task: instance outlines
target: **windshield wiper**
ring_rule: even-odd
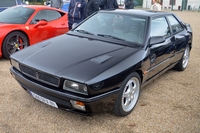
[[[119,38],[115,36],[104,34],[96,34],[99,36],[110,38],[116,39],[119,40],[126,41],[123,39]]]
[[[125,44],[122,44],[126,46],[137,47],[141,47],[141,44],[139,44],[135,42],[131,42],[129,43],[134,43],[134,45],[132,44],[128,45],[130,44],[127,43],[130,42],[124,39],[119,38],[115,36],[103,34],[97,34],[97,36],[100,36],[110,38],[116,39],[128,42]]]
[[[84,30],[73,30],[81,33],[92,35],[96,35],[92,33]]]

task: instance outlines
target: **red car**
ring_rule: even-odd
[[[5,58],[9,58],[11,54],[24,48],[46,39],[54,37],[65,33],[69,30],[68,27],[68,22],[67,13],[61,10],[60,10],[46,6],[24,5],[19,5],[21,6],[17,6],[9,8],[1,12],[0,13],[0,57],[4,56]]]

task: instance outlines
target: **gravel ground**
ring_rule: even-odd
[[[193,43],[189,65],[184,72],[179,72],[172,70],[169,71],[160,77],[154,82],[142,89],[139,101],[136,107],[130,115],[126,117],[117,117],[109,113],[104,113],[93,116],[83,116],[51,107],[36,100],[28,95],[11,76],[9,72],[10,63],[9,60],[4,59],[0,59],[0,133],[13,133],[17,132],[24,133],[24,132],[29,133],[37,132],[48,133],[62,132],[77,133],[83,132],[84,133],[95,133],[99,132],[106,133],[116,132],[133,133],[160,132],[169,133],[200,133],[200,65],[200,44],[200,12],[188,12],[184,11],[182,12],[174,11],[180,18],[186,22],[191,24],[194,32]]]

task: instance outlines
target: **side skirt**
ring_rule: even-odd
[[[158,73],[152,77],[148,79],[142,84],[142,88],[143,88],[151,82],[156,79],[161,75],[165,73],[167,71],[173,68],[177,63],[178,62],[174,63],[162,70]]]

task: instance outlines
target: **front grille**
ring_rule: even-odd
[[[28,67],[24,65],[20,65],[20,68],[22,72],[23,73],[28,76],[33,78],[37,80],[48,84],[51,85],[58,87],[59,85],[59,78],[45,73],[32,68]]]

